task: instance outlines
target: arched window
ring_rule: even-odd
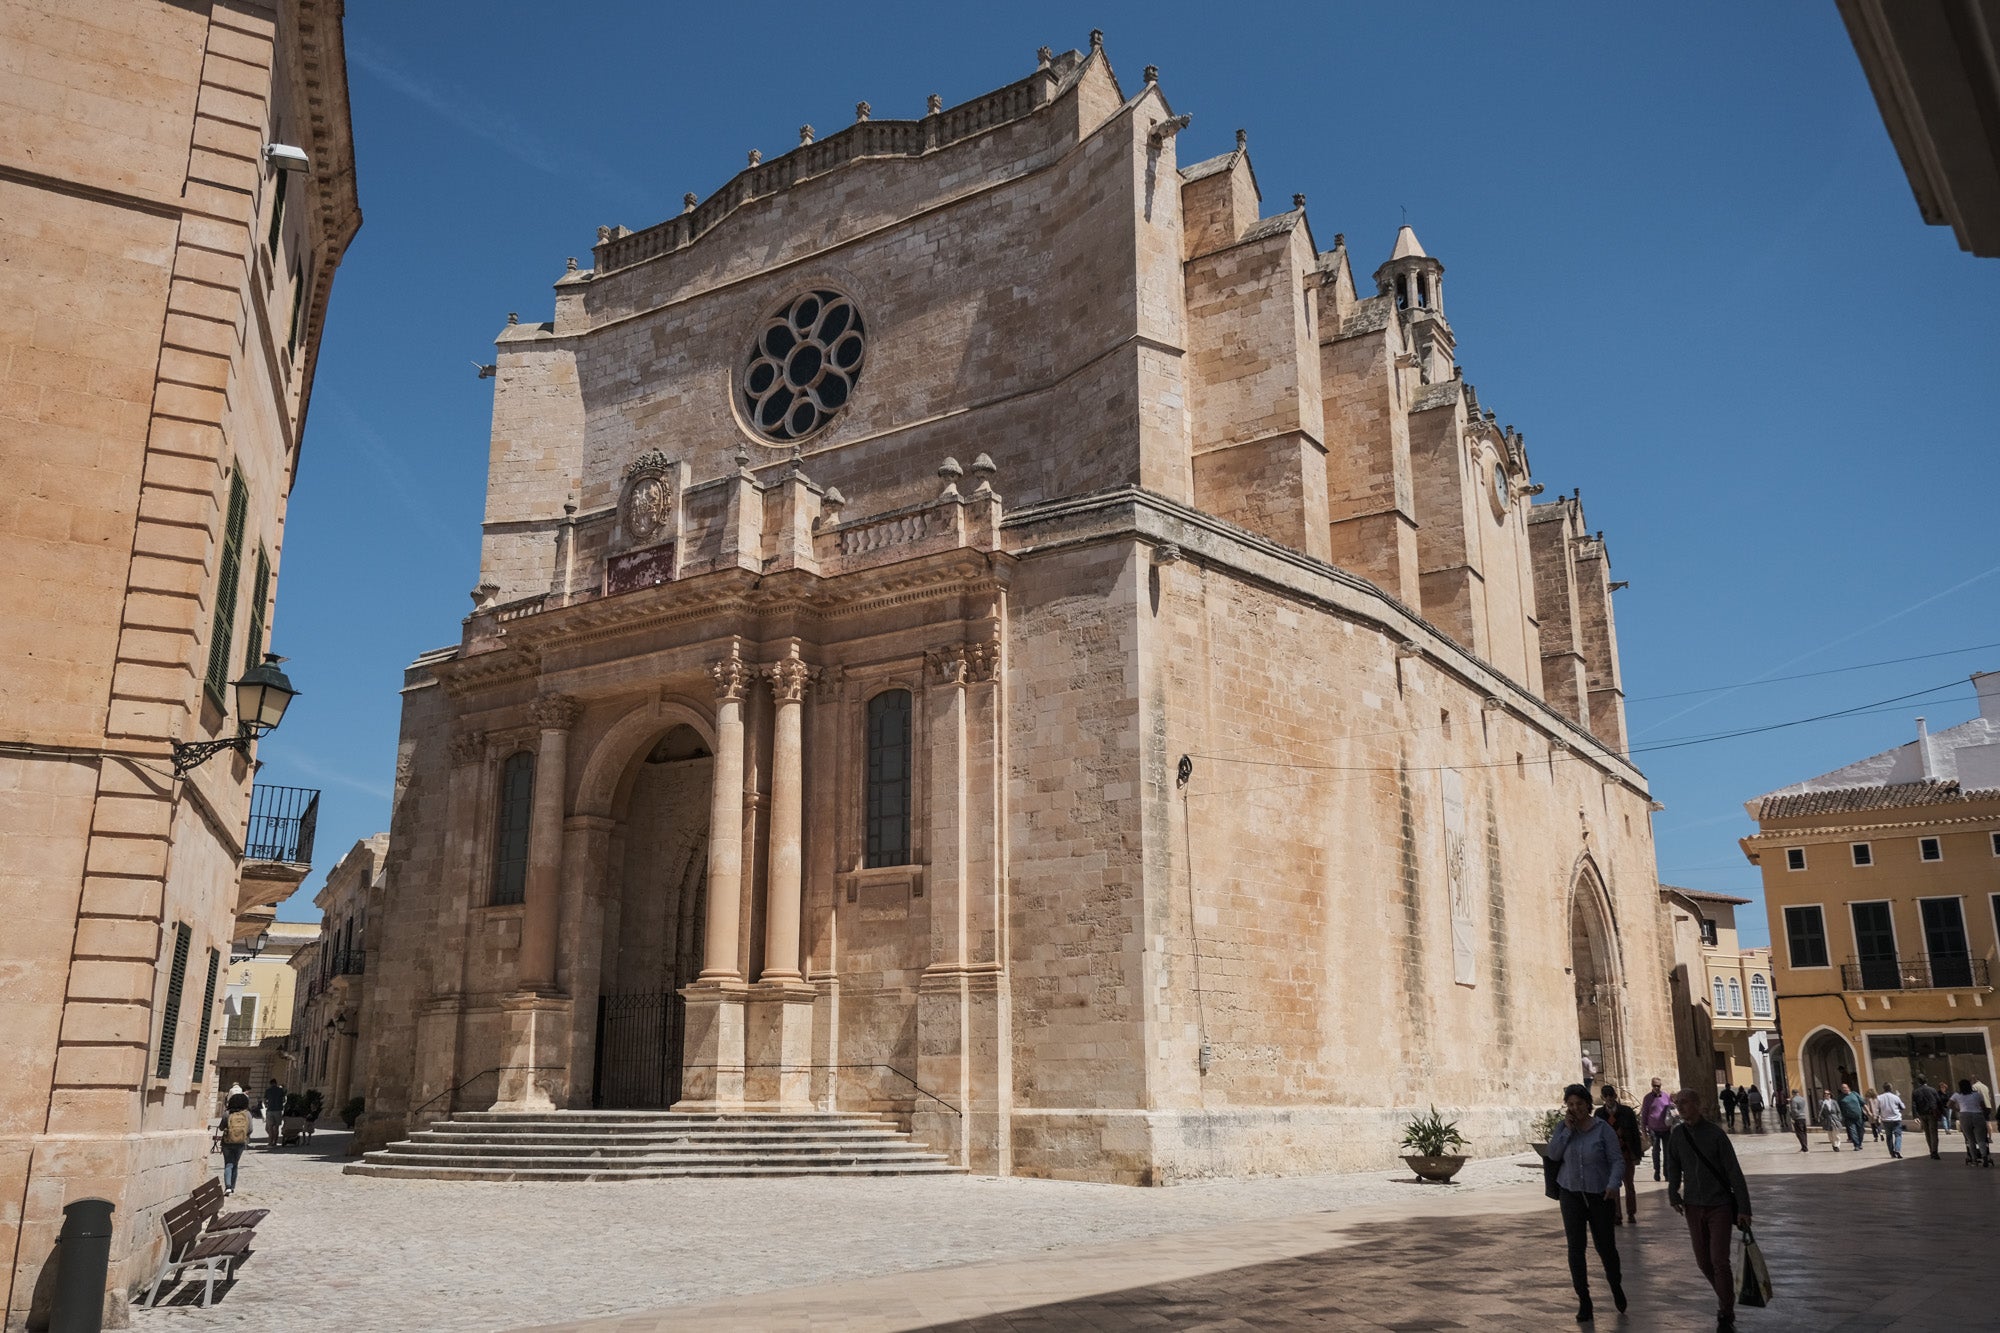
[[[1760,973],[1752,976],[1750,988],[1752,1012],[1760,1016],[1768,1016],[1771,1011],[1769,985]]]
[[[1730,1008],[1729,1012],[1736,1015],[1743,1014],[1741,986],[1736,979],[1730,978],[1728,982]]]
[[[867,723],[865,867],[904,866],[911,860],[910,814],[911,810],[911,694],[905,690],[890,690],[874,696],[867,705]]]
[[[533,793],[535,760],[532,752],[520,751],[506,759],[501,768],[493,882],[491,901],[494,905],[517,904],[524,901]]]
[[[1715,1012],[1719,1015],[1724,1015],[1728,1013],[1724,983],[1722,979],[1716,977],[1713,981],[1714,1002]]]

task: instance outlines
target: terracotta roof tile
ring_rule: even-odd
[[[1927,779],[1915,782],[1774,794],[1764,797],[1759,803],[1756,814],[1758,821],[1962,802],[1968,798],[1956,781]]]

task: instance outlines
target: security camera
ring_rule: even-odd
[[[306,153],[299,147],[276,143],[266,143],[264,154],[267,166],[277,170],[291,172],[303,172],[309,169],[310,163]]]

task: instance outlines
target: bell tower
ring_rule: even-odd
[[[1397,234],[1390,259],[1374,273],[1379,294],[1390,299],[1408,338],[1408,346],[1416,354],[1421,383],[1438,383],[1455,377],[1455,340],[1444,314],[1442,295],[1443,264],[1427,254],[1412,228],[1404,223]]]

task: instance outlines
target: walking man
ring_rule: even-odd
[[[1589,1324],[1594,1318],[1585,1251],[1586,1230],[1597,1252],[1618,1311],[1628,1308],[1615,1236],[1616,1201],[1624,1170],[1624,1159],[1612,1128],[1592,1114],[1590,1095],[1582,1084],[1572,1084],[1564,1089],[1565,1117],[1546,1146],[1546,1158],[1560,1163],[1557,1181],[1571,1274],[1579,1305],[1576,1322]]]
[[[1721,1086],[1718,1099],[1722,1107],[1728,1126],[1731,1130],[1735,1129],[1737,1106],[1737,1095],[1733,1086],[1726,1083]]]
[[[1808,1101],[1803,1090],[1795,1090],[1789,1104],[1791,1123],[1800,1144],[1801,1153],[1809,1150],[1808,1137],[1811,1126],[1808,1110]]]
[[[1855,1092],[1850,1084],[1843,1082],[1838,1105],[1845,1130],[1854,1150],[1858,1151],[1863,1147],[1866,1112],[1861,1096]]]
[[[1735,1280],[1730,1261],[1730,1232],[1733,1226],[1748,1229],[1752,1218],[1749,1192],[1733,1146],[1721,1128],[1704,1119],[1699,1096],[1691,1090],[1681,1090],[1674,1098],[1683,1122],[1670,1136],[1666,1154],[1670,1205],[1686,1217],[1698,1267],[1718,1295],[1717,1333],[1734,1333]]]
[[[1939,1143],[1939,1132],[1941,1115],[1940,1096],[1936,1090],[1919,1078],[1916,1083],[1912,1099],[1912,1108],[1920,1120],[1930,1160],[1940,1160]]]
[[[1662,1179],[1662,1153],[1672,1099],[1663,1091],[1661,1078],[1656,1077],[1651,1080],[1651,1088],[1642,1101],[1639,1117],[1642,1126],[1650,1142],[1653,1172],[1653,1178],[1657,1181]]]
[[[279,1144],[280,1127],[286,1103],[286,1091],[273,1076],[264,1091],[262,1098],[268,1149],[275,1149]]]
[[[1637,1224],[1636,1166],[1644,1155],[1638,1120],[1633,1111],[1621,1103],[1616,1088],[1608,1083],[1601,1087],[1602,1104],[1597,1113],[1598,1118],[1611,1125],[1618,1140],[1624,1163],[1622,1181],[1625,1197],[1625,1220]],[[1614,1197],[1614,1221],[1616,1212]]]
[[[1581,1064],[1582,1084],[1586,1091],[1586,1099],[1589,1097],[1599,1071],[1588,1051],[1584,1050],[1581,1054]]]
[[[1889,1082],[1884,1081],[1882,1093],[1876,1098],[1875,1107],[1877,1118],[1884,1132],[1891,1157],[1899,1160],[1902,1156],[1901,1150],[1905,1104]]]

